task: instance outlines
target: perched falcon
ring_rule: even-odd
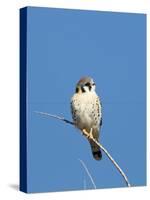
[[[102,124],[102,113],[101,111],[102,109],[99,97],[98,96],[95,91],[95,84],[92,78],[88,77],[84,77],[79,80],[79,81],[76,86],[75,94],[73,96],[71,100],[71,106],[72,116],[75,126],[82,131],[84,128],[89,134],[92,127],[92,136],[98,141],[100,132],[100,128]],[[88,139],[88,140],[90,144],[93,156],[96,160],[100,160],[102,158],[102,154],[100,149],[98,145],[97,145],[90,139]]]

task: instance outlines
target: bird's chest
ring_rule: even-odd
[[[97,99],[96,96],[88,94],[84,95],[78,95],[77,98],[76,97],[73,104],[74,108],[74,120],[76,123],[78,127],[83,128],[88,126],[90,127],[97,126],[99,123],[99,108],[97,103],[96,100]]]

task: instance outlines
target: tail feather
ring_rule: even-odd
[[[100,149],[96,152],[92,151],[93,157],[97,160],[101,160],[102,158],[102,153]]]
[[[93,156],[96,160],[101,160],[102,158],[102,153],[100,147],[92,141],[90,141],[90,144]]]

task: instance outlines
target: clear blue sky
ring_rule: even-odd
[[[88,11],[39,8],[35,8],[29,7],[28,12],[27,32],[28,36],[27,45],[28,45],[27,52],[28,58],[27,63],[28,83],[27,87],[28,91],[28,159],[28,192],[64,191],[65,190],[83,190],[85,180],[87,189],[92,188],[92,185],[86,173],[78,159],[82,159],[87,166],[98,188],[125,187],[124,181],[116,169],[104,154],[102,161],[97,161],[93,159],[89,144],[79,131],[72,126],[54,119],[43,117],[33,112],[40,111],[63,116],[68,119],[71,119],[70,106],[70,100],[75,90],[75,84],[81,77],[87,75],[93,77],[97,86],[96,90],[102,101],[103,111],[103,123],[101,133],[100,142],[104,145],[127,175],[132,185],[137,186],[146,184],[146,104],[145,106],[146,97],[146,16],[142,14],[136,14]]]

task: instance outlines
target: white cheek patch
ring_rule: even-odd
[[[95,91],[96,86],[94,85],[92,85],[91,91]]]
[[[83,86],[85,92],[89,92],[90,91],[88,86]]]
[[[83,86],[84,91],[87,92],[91,92],[95,91],[95,85],[92,85],[91,89],[87,86]]]

